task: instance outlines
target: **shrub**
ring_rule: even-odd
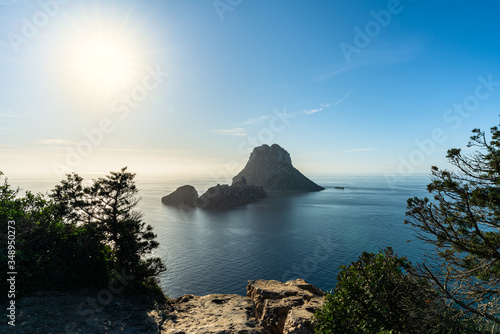
[[[455,318],[455,311],[448,307],[432,288],[427,280],[412,276],[413,268],[406,258],[396,256],[391,248],[387,248],[377,254],[364,252],[359,259],[348,266],[341,266],[338,276],[338,282],[333,292],[325,297],[325,305],[316,312],[314,319],[316,333],[424,333],[462,333],[463,327],[459,320]]]

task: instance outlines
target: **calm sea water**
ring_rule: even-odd
[[[324,191],[297,195],[268,198],[262,201],[223,211],[184,210],[162,205],[160,198],[182,184],[171,185],[167,182],[144,182],[140,184],[143,198],[141,208],[146,214],[145,219],[154,226],[161,245],[157,254],[166,260],[168,271],[161,276],[161,283],[168,295],[174,297],[188,293],[199,295],[211,293],[228,293],[245,294],[247,281],[253,279],[274,279],[283,281],[296,278],[302,278],[324,290],[334,289],[339,266],[356,260],[363,251],[375,251],[390,245],[400,255],[408,256],[411,261],[418,262],[423,254],[421,242],[406,242],[415,239],[408,225],[404,224],[406,201],[409,197],[427,195],[425,187],[429,181],[428,176],[405,177],[390,185],[384,176],[313,176],[314,181],[328,189]],[[193,184],[201,194],[213,183],[208,180]],[[335,189],[334,186],[343,186],[344,190]]]
[[[387,246],[393,247],[397,254],[406,256],[413,262],[419,262],[424,252],[422,243],[414,240],[413,231],[404,223],[406,200],[414,196],[428,196],[425,187],[429,180],[428,176],[408,176],[389,183],[384,176],[339,175],[327,176],[311,176],[316,183],[326,187],[326,191],[268,198],[262,201],[223,211],[184,210],[163,205],[160,198],[184,184],[193,184],[200,194],[213,185],[213,180],[147,180],[137,177],[142,199],[138,208],[145,214],[144,220],[155,228],[160,246],[154,253],[165,261],[168,271],[161,275],[160,282],[167,295],[175,297],[185,294],[202,295],[212,293],[228,293],[245,294],[248,279],[274,279],[283,281],[296,278],[302,278],[326,291],[334,289],[339,266],[356,260],[363,251],[376,251]],[[54,184],[30,182],[20,186],[26,189],[41,191],[53,188]],[[334,186],[343,186],[344,190],[335,189]]]

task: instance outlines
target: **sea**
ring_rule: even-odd
[[[340,265],[348,265],[355,260],[364,252],[376,252],[390,245],[398,256],[406,256],[413,264],[420,262],[429,247],[415,237],[415,232],[404,222],[407,199],[411,197],[429,197],[426,187],[430,180],[428,175],[411,175],[391,177],[380,175],[307,175],[316,183],[327,188],[323,191],[269,197],[260,201],[224,210],[207,211],[196,208],[184,209],[164,205],[160,199],[184,184],[194,185],[200,195],[215,183],[211,178],[161,178],[149,179],[136,176],[141,198],[137,209],[143,212],[145,222],[153,226],[160,245],[152,255],[162,258],[168,269],[159,276],[160,284],[168,297],[177,297],[185,294],[204,295],[214,293],[223,293],[245,295],[248,281],[260,279],[284,281],[301,278],[327,292],[335,288]],[[26,180],[20,183],[10,182],[13,186],[20,186],[22,190],[45,192],[53,188],[56,184],[38,180]]]

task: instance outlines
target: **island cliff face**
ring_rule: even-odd
[[[266,193],[262,187],[248,185],[246,180],[243,176],[240,181],[230,185],[217,185],[208,189],[202,196],[198,197],[198,193],[194,187],[189,185],[182,186],[172,193],[162,198],[162,202],[167,205],[177,206],[187,208],[199,207],[203,209],[222,209],[245,204],[267,197]]]
[[[209,188],[198,200],[198,206],[204,209],[216,209],[240,205],[255,201],[266,197],[267,195],[263,188],[259,186],[252,186],[248,185],[246,180],[243,176],[238,182],[232,184],[231,186],[227,185],[219,185]]]
[[[183,205],[193,207],[197,206],[198,197],[198,193],[194,187],[189,185],[185,185],[178,188],[172,193],[162,198],[162,202],[165,204],[178,206]]]
[[[274,143],[272,146],[264,145],[255,148],[251,154],[249,160],[243,170],[233,178],[233,184],[243,177],[247,180],[248,184],[263,187],[265,191],[302,191],[306,192],[315,191],[320,191],[325,189],[312,181],[306,177],[292,165],[290,154],[285,149]]]

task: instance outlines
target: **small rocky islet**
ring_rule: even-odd
[[[217,185],[208,189],[203,195],[199,196],[195,188],[190,185],[185,185],[178,188],[172,193],[162,198],[163,204],[191,208],[198,207],[204,209],[221,209],[245,204],[263,199],[270,194],[283,193],[320,191],[325,189],[309,179],[294,167],[289,153],[277,144],[270,145],[264,145],[254,148],[244,169],[233,178],[231,185]]]

